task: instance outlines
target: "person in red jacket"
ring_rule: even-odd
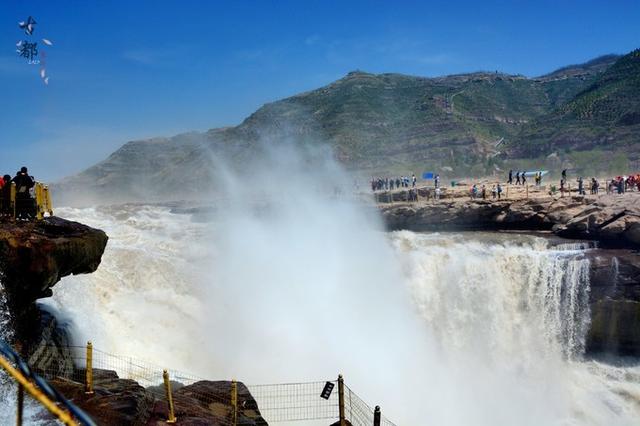
[[[10,207],[11,185],[11,177],[9,174],[5,174],[2,178],[3,184],[2,188],[0,192],[0,198],[2,202],[0,206],[0,214],[10,214]]]

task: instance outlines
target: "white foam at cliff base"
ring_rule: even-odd
[[[310,236],[299,233],[272,240],[276,233],[287,231],[280,226],[270,230],[249,221],[236,224],[257,237],[235,245],[220,239],[227,251],[223,259],[238,259],[219,269],[208,290],[209,297],[219,294],[214,305],[204,302],[198,265],[205,261],[219,266],[219,248],[209,257],[203,253],[221,227],[191,222],[188,215],[173,215],[166,209],[146,207],[128,210],[65,210],[63,214],[106,229],[111,239],[98,273],[69,279],[55,289],[55,299],[75,321],[82,334],[107,351],[131,355],[212,378],[238,377],[249,383],[324,379],[344,370],[351,385],[373,403],[383,404],[387,415],[403,424],[421,424],[422,420],[444,425],[571,424],[635,424],[634,398],[640,391],[637,382],[613,378],[623,373],[638,374],[633,368],[620,369],[578,360],[585,327],[579,292],[585,260],[547,252],[545,240],[533,239],[525,245],[486,243],[461,235],[423,235],[406,232],[394,233],[388,238],[395,250],[380,258],[349,258],[354,250],[366,251],[384,235],[373,233],[373,240],[335,250],[325,249],[336,236],[326,233],[310,250],[304,261],[292,266],[287,255],[305,248],[300,246],[287,247],[285,241],[306,241]],[[380,277],[372,277],[365,269],[379,272],[375,264],[397,264],[396,277],[385,276],[401,294],[405,280],[425,324],[421,343],[413,330],[386,341],[407,318],[398,323],[384,312],[396,312],[390,304],[402,305],[402,298],[370,303],[369,295],[380,290],[376,285]],[[355,306],[341,321],[334,301],[340,298],[340,287],[317,283],[334,281],[348,287],[352,282],[339,279],[343,268],[353,268],[349,276],[363,275],[346,302]],[[270,284],[250,295],[241,284],[226,290],[214,284],[255,280]],[[560,299],[563,290],[579,294],[566,306]],[[354,339],[343,352],[340,334]],[[282,259],[265,258],[267,252],[283,253]],[[335,318],[346,325],[341,333],[336,333]],[[322,220],[306,222],[326,230]],[[324,271],[319,281],[307,275]],[[219,329],[202,330],[202,323]],[[235,228],[225,228],[230,239]],[[210,263],[200,269],[211,271]],[[282,218],[283,227],[291,218]],[[358,225],[347,221],[346,228]]]

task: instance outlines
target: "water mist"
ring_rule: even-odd
[[[369,403],[382,405],[385,415],[400,425],[632,425],[637,417],[640,392],[638,368],[618,368],[580,359],[589,318],[587,262],[578,252],[553,252],[543,238],[509,236],[499,241],[471,234],[417,234],[405,231],[386,234],[374,207],[355,200],[351,195],[353,179],[336,164],[327,151],[284,144],[277,148],[263,146],[259,161],[244,163],[240,173],[219,159],[204,220],[160,206],[116,206],[88,209],[62,209],[61,214],[104,229],[111,238],[100,269],[93,275],[68,278],[54,289],[53,303],[75,320],[78,342],[91,338],[97,347],[113,353],[126,354],[212,379],[236,378],[250,384],[327,380],[344,373],[347,383]]]

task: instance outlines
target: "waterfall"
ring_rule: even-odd
[[[516,244],[506,239],[502,242],[482,241],[484,235],[440,234],[417,234],[400,230],[392,235],[392,242],[409,261],[405,261],[405,268],[416,304],[426,322],[434,329],[442,345],[467,349],[474,344],[480,344],[486,351],[494,356],[539,346],[546,352],[560,352],[568,358],[578,357],[584,352],[585,338],[589,325],[589,261],[578,251],[554,247],[550,249],[545,239],[532,237],[527,241]]]
[[[236,377],[249,384],[331,379],[340,371],[365,399],[383,405],[386,415],[400,425],[422,424],[499,426],[635,425],[640,411],[640,370],[633,366],[613,366],[583,359],[585,336],[589,326],[589,262],[583,252],[590,246],[558,246],[546,239],[528,235],[485,233],[420,234],[407,231],[384,233],[361,226],[361,216],[345,217],[346,207],[332,215],[309,215],[320,207],[298,203],[291,215],[262,214],[231,222],[206,222],[156,206],[126,206],[96,209],[63,209],[64,216],[104,229],[111,238],[100,267],[95,274],[66,278],[54,288],[54,297],[46,301],[74,320],[79,344],[91,338],[97,347],[111,353],[133,356],[212,379]]]

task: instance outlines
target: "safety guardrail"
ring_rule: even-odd
[[[77,426],[82,425],[91,426],[95,426],[93,420],[80,409],[65,398],[45,380],[31,369],[7,343],[0,341],[0,365],[17,384],[16,415],[16,422],[17,426],[21,426],[23,422],[24,406],[24,393],[25,391],[60,421],[64,424],[70,426]]]
[[[9,191],[0,191],[0,211],[4,216],[8,216],[15,220],[23,215],[38,220],[42,220],[46,214],[53,217],[53,210],[51,194],[49,186],[41,182],[36,182],[33,188],[33,197],[30,193],[28,197],[22,198],[18,197],[15,183],[11,181]]]
[[[396,426],[383,416],[380,407],[371,407],[346,385],[343,377],[339,376],[337,380],[296,383],[245,385],[247,389],[256,402],[261,416],[269,423],[336,419],[339,426]],[[33,368],[49,380],[62,379],[78,383],[83,386],[85,393],[90,394],[103,387],[113,386],[113,376],[102,372],[106,370],[117,372],[119,378],[133,380],[154,393],[155,397],[167,403],[167,423],[179,421],[174,404],[174,388],[191,385],[206,379],[182,372],[168,369],[133,358],[111,354],[95,348],[89,341],[86,346],[74,346],[65,348],[67,352],[64,356],[73,360],[74,368],[51,363],[45,347],[39,349],[40,356],[32,357]],[[236,426],[247,408],[247,395],[240,392],[240,383],[232,380],[226,391],[203,392],[201,388],[190,389],[188,395],[210,407],[218,407],[221,414],[217,416],[216,424],[227,426]],[[52,351],[60,352],[60,348],[50,347]]]

